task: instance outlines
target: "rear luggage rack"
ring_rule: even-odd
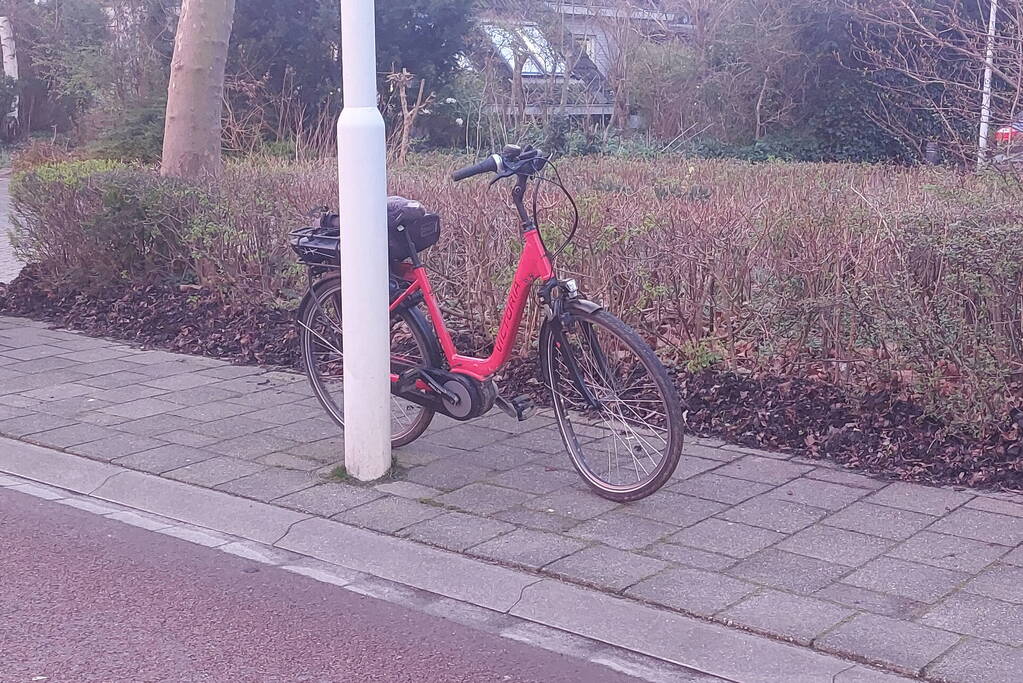
[[[310,226],[289,232],[289,243],[303,264],[320,268],[328,268],[339,269],[340,265],[339,256],[340,235],[338,227]]]
[[[388,255],[392,263],[405,261],[439,242],[441,228],[439,216],[426,211],[419,202],[396,196],[387,199],[387,233]],[[319,273],[329,269],[340,269],[340,220],[339,215],[323,207],[315,209],[319,214],[318,225],[300,228],[289,233],[289,243],[301,262]]]

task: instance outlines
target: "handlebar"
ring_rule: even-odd
[[[545,154],[529,145],[522,147],[508,144],[501,151],[477,163],[457,170],[452,173],[452,178],[455,182],[485,173],[496,173],[496,177],[491,181],[491,185],[504,178],[516,177],[516,183],[511,193],[514,206],[521,221],[521,226],[524,233],[537,229],[537,193],[540,185],[534,185],[532,217],[527,209],[525,203],[527,184],[530,179],[545,180],[560,189],[571,204],[574,216],[572,227],[562,245],[550,255],[553,259],[562,253],[574,237],[579,225],[579,213],[578,208],[570,193],[563,184],[560,176],[551,163],[554,178],[543,177],[543,172],[551,161],[553,154]]]
[[[479,174],[490,172],[499,173],[504,169],[504,160],[500,154],[494,154],[489,157],[473,165],[468,166],[455,171],[452,175],[452,179],[456,182]]]
[[[549,157],[544,155],[540,150],[527,146],[523,148],[516,145],[506,145],[502,151],[487,158],[473,165],[453,171],[452,178],[456,182],[473,176],[485,173],[497,173],[499,179],[516,175],[524,177],[531,176],[539,172],[546,163]]]

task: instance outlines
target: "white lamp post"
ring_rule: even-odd
[[[338,124],[340,221],[344,364],[345,467],[351,475],[362,481],[370,481],[386,474],[391,464],[390,367],[388,272],[386,230],[386,181],[384,121],[377,107],[374,0],[341,0],[341,21],[344,106]]]
[[[992,75],[994,60],[994,50],[996,31],[998,0],[991,0],[990,7],[983,87],[980,128],[978,144],[978,157],[977,162],[978,170],[982,168],[986,161],[991,113],[992,83]]]

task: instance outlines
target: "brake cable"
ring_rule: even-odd
[[[571,205],[573,212],[573,225],[562,245],[552,252],[550,257],[552,261],[562,254],[567,247],[573,240],[577,232],[579,224],[579,213],[577,204],[569,191],[565,187],[557,167],[552,161],[548,160],[545,165],[551,168],[555,174],[556,180],[540,175],[533,177],[538,182],[534,185],[532,198],[533,222],[539,229],[538,208],[539,182],[547,182],[559,188]]]

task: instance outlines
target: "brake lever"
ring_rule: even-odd
[[[489,182],[488,186],[492,186],[501,180],[518,175],[522,175],[524,170],[529,171],[524,175],[532,176],[538,173],[549,160],[552,155],[542,155],[541,150],[527,146],[513,159],[504,159],[504,170],[498,174]]]
[[[511,177],[517,174],[517,171],[511,170],[507,169],[497,175],[488,183],[488,187],[492,186],[501,180]]]

